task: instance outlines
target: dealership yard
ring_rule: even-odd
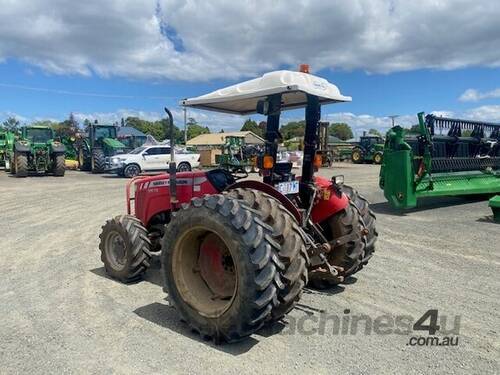
[[[282,324],[267,328],[238,344],[217,346],[190,332],[178,318],[162,290],[158,264],[147,273],[146,280],[132,285],[124,285],[105,277],[98,248],[100,228],[107,219],[125,211],[125,180],[111,176],[68,171],[64,178],[46,177],[14,178],[0,171],[0,259],[3,276],[0,285],[0,373],[66,373],[83,372],[152,373],[203,372],[258,373],[422,373],[431,371],[444,373],[498,373],[500,353],[500,225],[493,223],[487,201],[448,198],[426,201],[419,209],[400,214],[390,211],[378,186],[378,166],[342,163],[320,171],[321,175],[343,174],[347,184],[353,185],[370,200],[377,215],[377,228],[380,234],[376,253],[367,267],[344,285],[325,291],[306,290],[299,305]],[[452,326],[455,316],[461,316],[458,347],[428,347],[407,345],[410,336],[427,334],[420,331],[404,334],[359,331],[355,334],[335,333],[329,324],[323,332],[318,332],[320,316],[368,315],[372,321],[386,314],[391,320],[405,314],[417,319],[430,309],[438,309],[440,316],[447,316],[447,325]],[[295,329],[300,321],[303,329]]]

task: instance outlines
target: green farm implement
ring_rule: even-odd
[[[500,195],[498,195],[490,199],[489,204],[489,205],[493,212],[493,216],[495,221],[500,223]]]
[[[383,162],[380,173],[379,184],[391,206],[398,209],[406,209],[416,207],[418,199],[425,197],[496,194],[500,192],[500,124],[496,124],[465,120],[445,118],[432,115],[424,116],[423,112],[418,114],[419,124],[419,134],[407,134],[406,130],[397,125],[387,132]]]
[[[381,164],[383,159],[384,145],[384,140],[380,137],[376,135],[364,135],[360,137],[360,141],[352,148],[351,155],[351,159],[353,163],[365,163],[365,162],[377,164]]]
[[[125,152],[126,146],[117,139],[117,130],[115,126],[98,124],[90,124],[87,129],[88,133],[85,137],[80,137],[75,143],[79,167],[83,171],[90,171],[93,173],[104,173],[110,166],[110,157],[120,154]]]
[[[55,139],[54,131],[49,127],[43,126],[29,126],[23,127],[19,139],[14,142],[11,170],[17,177],[26,177],[29,172],[42,173],[52,173],[56,176],[64,176],[65,172],[65,147],[62,143]]]
[[[15,137],[14,133],[0,130],[0,167],[4,167],[7,172],[11,169],[10,161],[12,157],[14,142],[15,142]]]

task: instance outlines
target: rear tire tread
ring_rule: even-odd
[[[282,282],[284,287],[278,290],[278,304],[273,308],[271,316],[272,321],[280,320],[285,315],[292,310],[301,297],[303,287],[307,284],[308,280],[307,268],[309,261],[300,228],[293,217],[279,201],[262,191],[238,188],[228,192],[228,195],[243,201],[247,205],[260,213],[264,222],[272,228],[273,234],[273,239],[280,244],[279,259],[285,269],[280,273]]]
[[[221,194],[192,199],[190,203],[182,205],[182,209],[172,214],[175,218],[168,224],[162,242],[161,262],[170,303],[174,305],[183,320],[204,339],[211,339],[218,343],[239,341],[252,334],[262,327],[269,317],[277,299],[277,291],[279,287],[279,282],[276,277],[278,267],[273,261],[273,257],[279,250],[273,242],[269,240],[270,229],[260,221],[257,213],[230,196]],[[250,276],[252,281],[245,284],[245,293],[251,295],[244,306],[236,311],[225,312],[224,321],[231,320],[230,324],[223,327],[219,325],[218,319],[206,320],[196,311],[185,302],[179,294],[169,267],[177,238],[185,233],[184,228],[188,226],[194,226],[197,220],[206,220],[207,215],[212,218],[217,217],[229,226],[234,236],[233,240],[242,243],[242,247],[249,248],[248,259],[254,270],[254,274]],[[204,210],[202,219],[199,210]]]

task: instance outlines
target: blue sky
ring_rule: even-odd
[[[324,107],[323,112],[325,119],[347,122],[359,131],[373,127],[383,129],[390,125],[386,115],[401,114],[400,123],[412,123],[418,110],[500,122],[500,11],[493,1],[441,1],[438,8],[433,1],[424,1],[416,6],[403,1],[362,1],[358,3],[307,1],[291,1],[264,8],[245,2],[203,1],[145,1],[142,6],[133,2],[106,1],[100,2],[89,1],[88,6],[75,5],[70,10],[62,0],[42,0],[29,8],[13,3],[1,8],[0,14],[6,21],[0,25],[0,120],[13,115],[25,122],[41,119],[63,120],[72,111],[79,118],[97,118],[101,121],[113,121],[123,116],[137,115],[150,119],[159,118],[165,105],[175,110],[176,120],[182,119],[177,103],[180,98],[196,96],[277,69],[296,69],[298,63],[309,63],[316,74],[336,84],[342,93],[353,97],[353,102]],[[189,114],[214,130],[240,128],[243,118],[193,111]],[[300,111],[284,114],[284,121],[301,117]],[[468,13],[460,12],[457,2],[467,4]],[[219,22],[199,22],[216,18]],[[220,30],[219,23],[225,23],[225,29]]]

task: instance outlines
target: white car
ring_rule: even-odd
[[[149,146],[141,146],[126,154],[122,154],[114,156],[109,159],[109,170],[114,172],[121,176],[129,177],[134,177],[143,172],[157,172],[168,171],[170,160],[170,147],[163,145],[151,145]],[[175,161],[177,165],[177,171],[181,172],[188,171],[199,166],[200,155],[175,148]]]

